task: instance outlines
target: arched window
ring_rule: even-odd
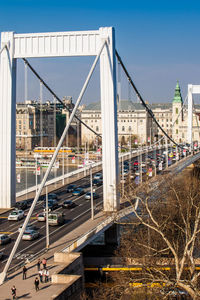
[[[125,131],[125,127],[123,125],[122,127],[122,131]]]

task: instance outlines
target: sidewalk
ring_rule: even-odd
[[[9,275],[8,274],[8,279],[4,284],[0,286],[0,300],[8,300],[12,299],[11,293],[11,289],[14,284],[17,290],[17,299],[30,299],[39,300],[37,299],[46,300],[50,300],[52,295],[56,294],[56,291],[65,287],[66,286],[62,284],[56,285],[52,285],[50,281],[46,283],[40,283],[40,289],[37,293],[35,290],[34,283],[35,277],[39,278],[37,268],[37,258],[33,262],[26,264],[27,270],[28,268],[26,281],[22,279],[22,268],[19,270]],[[47,267],[49,270],[50,276],[60,270],[60,264],[54,263],[54,253],[60,251],[68,245],[72,243],[76,238],[82,235],[86,232],[95,227],[105,218],[105,214],[103,212],[99,212],[95,217],[94,221],[90,220],[87,221],[77,228],[51,245],[49,251],[39,257],[41,261],[44,256],[47,260]]]

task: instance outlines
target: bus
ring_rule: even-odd
[[[33,151],[36,153],[43,153],[47,154],[45,153],[50,154],[48,153],[53,154],[55,152],[56,148],[57,147],[35,147]],[[59,153],[72,153],[72,149],[69,147],[62,147],[59,151]]]

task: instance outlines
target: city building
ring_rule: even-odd
[[[163,133],[151,119],[142,104],[137,103],[127,100],[122,100],[118,102],[118,134],[119,142],[126,143],[130,140],[130,136],[134,136],[134,138],[138,144],[142,144],[153,143],[163,137]],[[188,121],[187,110],[187,106],[183,105],[180,87],[177,81],[174,97],[172,101],[168,103],[159,103],[147,104],[152,111],[156,119],[163,129],[171,137],[178,143],[182,143],[187,142],[187,127]],[[91,103],[82,110],[81,115],[81,119],[90,127],[99,134],[102,134],[101,117],[101,109],[100,102],[95,103]],[[200,105],[195,105],[193,116],[193,141],[200,141],[199,128]],[[82,124],[81,129],[82,134],[81,139],[82,144],[88,143],[91,144],[95,144],[96,135],[83,125]]]

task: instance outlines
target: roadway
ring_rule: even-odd
[[[66,192],[66,186],[65,186],[55,191],[58,197],[59,207],[53,211],[63,212],[65,215],[65,221],[64,225],[58,226],[49,226],[49,234],[50,244],[58,240],[63,236],[70,232],[77,227],[83,223],[91,217],[91,200],[86,200],[84,195],[78,197]],[[35,224],[40,234],[39,238],[33,241],[21,241],[17,251],[10,267],[10,269],[15,267],[23,262],[27,259],[37,255],[46,248],[46,222],[38,222],[36,215],[41,212],[43,212],[43,207],[44,201],[39,201],[36,205],[34,212],[31,218],[30,223]],[[11,238],[11,242],[8,244],[0,246],[0,251],[3,251],[4,255],[0,263],[0,272],[2,271],[6,261],[11,251],[18,234],[18,229],[25,219],[18,221],[8,221],[7,219],[9,212],[6,212],[0,216],[0,233],[4,233],[9,234]],[[103,204],[103,186],[97,187],[95,185],[95,191],[99,194],[99,198],[94,200],[94,207],[96,206],[95,212],[97,213],[102,208]],[[74,182],[77,186],[82,187],[87,191],[90,191],[90,177],[86,177],[81,179]],[[76,205],[74,208],[68,209],[62,209],[62,203],[68,199],[72,200]],[[145,161],[146,156],[144,153],[142,156],[142,161]],[[138,160],[138,157],[132,158],[132,162]],[[25,210],[25,214],[29,213],[28,212],[29,208]],[[148,154],[153,157],[152,152]],[[27,202],[31,202],[30,198]]]

